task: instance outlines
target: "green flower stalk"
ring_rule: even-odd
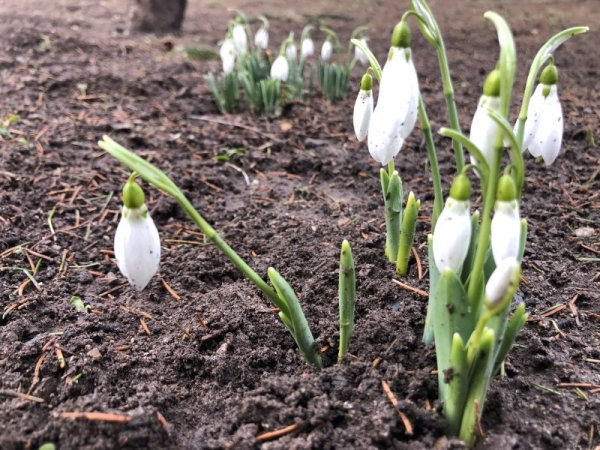
[[[338,358],[339,363],[348,351],[349,343],[353,333],[356,295],[356,278],[354,262],[351,249],[348,241],[344,240],[342,244],[340,255],[339,290],[339,310],[340,336]]]

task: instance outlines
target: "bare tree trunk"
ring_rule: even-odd
[[[130,15],[130,30],[149,32],[166,32],[179,30],[183,21],[187,2],[187,0],[133,0]]]

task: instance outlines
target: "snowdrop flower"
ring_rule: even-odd
[[[517,259],[519,256],[521,232],[521,223],[515,183],[510,175],[504,175],[499,179],[497,199],[495,206],[495,212],[491,224],[491,244],[494,260],[497,266],[505,259],[510,257]]]
[[[116,231],[114,243],[114,252],[120,271],[138,291],[143,290],[157,271],[159,266],[161,249],[158,231],[152,220],[144,203],[144,194],[141,188],[131,177],[123,189],[123,202],[122,215]]]
[[[487,77],[484,84],[483,94],[479,101],[478,106],[473,118],[470,131],[470,140],[478,147],[489,166],[492,164],[494,147],[500,129],[496,122],[488,115],[487,108],[497,111],[500,109],[500,74],[499,70],[495,69]],[[476,159],[471,156],[471,163],[477,165]]]
[[[415,125],[418,113],[418,104],[420,96],[417,75],[412,60],[410,45],[411,38],[410,29],[405,22],[400,22],[395,28],[392,37],[392,46],[382,72],[378,100],[368,129],[368,146],[371,156],[383,165],[388,164],[400,150],[405,139],[411,132]]]
[[[314,49],[314,44],[313,40],[309,37],[307,37],[302,40],[301,47],[301,57],[304,58],[310,57],[314,55],[315,47]]]
[[[522,150],[528,149],[531,155],[535,157],[542,157],[547,167],[551,165],[559,154],[562,142],[563,130],[563,114],[557,91],[558,72],[552,62],[541,72],[540,81],[531,98],[528,108]]]
[[[227,38],[222,44],[220,50],[220,55],[222,62],[223,67],[223,71],[226,75],[232,72],[235,66],[236,53],[235,52],[235,45],[231,38]]]
[[[286,55],[287,59],[291,61],[295,61],[297,57],[297,48],[293,41],[287,45],[286,50]]]
[[[520,275],[520,265],[516,258],[509,257],[500,262],[490,277],[485,288],[485,303],[488,308],[493,308],[500,305],[499,304],[506,296],[509,293],[514,281],[518,282],[518,278]]]
[[[272,79],[279,80],[285,82],[287,81],[289,74],[289,64],[287,59],[284,55],[280,54],[275,60],[271,66],[270,75]]]
[[[327,39],[326,39],[322,45],[321,50],[321,59],[326,62],[330,60],[333,52],[333,45],[329,38]]]
[[[269,36],[267,28],[265,26],[261,26],[257,31],[254,38],[254,43],[255,47],[260,49],[265,50],[268,48]]]
[[[465,174],[460,174],[453,181],[449,195],[444,208],[437,221],[433,236],[433,256],[437,268],[440,273],[449,269],[456,273],[460,271],[469,249],[471,234],[471,219],[469,211],[469,199],[471,192],[470,182]]]
[[[369,64],[369,61],[366,54],[357,46],[355,46],[354,49],[354,59],[359,62],[362,66],[365,66]],[[367,39],[365,38],[361,38],[360,40],[363,45],[367,46]]]
[[[246,54],[247,49],[247,36],[245,27],[242,23],[238,23],[233,26],[232,31],[232,36],[236,51],[240,55]]]
[[[372,89],[373,81],[370,74],[366,73],[361,80],[361,87],[354,106],[353,121],[354,130],[358,141],[363,141],[367,136],[370,121],[373,110],[373,100]]]

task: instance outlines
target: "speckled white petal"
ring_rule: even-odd
[[[520,265],[515,258],[510,257],[503,260],[499,263],[487,282],[485,290],[485,297],[487,301],[493,304],[501,301],[507,293],[516,271]]]
[[[446,202],[445,206],[437,221],[433,237],[433,251],[434,259],[437,269],[441,272],[449,269],[458,274],[460,270],[468,252],[471,236],[471,220],[469,212],[469,202],[456,200],[449,197]]]
[[[500,129],[499,127],[487,113],[487,108],[498,111],[500,107],[500,101],[499,97],[491,97],[483,95],[480,99],[471,126],[470,135],[470,139],[478,148],[482,153],[488,164],[491,164],[492,160],[494,144]],[[476,164],[476,160],[471,155],[471,163]]]
[[[527,117],[524,129],[522,149],[524,151],[529,148],[538,129],[538,127],[543,111],[545,97],[544,99],[543,92],[544,85],[538,84],[533,94],[530,99],[527,112]],[[515,135],[516,135],[518,123],[515,126]]]
[[[254,45],[258,48],[263,49],[263,50],[268,48],[269,36],[267,29],[263,27],[262,27],[257,30],[257,31],[254,38]]]
[[[123,206],[122,216],[116,231],[114,246],[115,255],[120,271],[137,290],[143,290],[157,271],[159,266],[161,249],[158,231],[145,206],[133,210]]]
[[[303,58],[305,58],[313,56],[315,51],[314,44],[313,40],[310,38],[306,38],[302,40],[301,47],[301,54]]]
[[[324,61],[328,61],[331,57],[333,52],[333,48],[332,43],[328,40],[327,40],[322,44],[321,51],[321,59]]]
[[[232,30],[232,35],[233,41],[235,45],[235,49],[238,54],[241,55],[245,54],[247,50],[247,36],[245,28],[242,24],[235,24]]]
[[[556,87],[554,84],[544,102],[543,111],[538,127],[537,131],[529,147],[530,153],[534,156],[542,156],[547,167],[552,164],[558,156],[562,144],[563,128],[563,117],[562,108],[558,96]]]
[[[504,259],[511,257],[516,259],[519,255],[521,229],[520,214],[517,200],[511,201],[497,201],[495,205],[495,212],[491,224],[491,244],[494,260],[497,266]]]
[[[289,74],[289,66],[288,61],[285,56],[279,55],[275,60],[271,67],[270,74],[271,78],[285,82],[287,81]]]
[[[358,141],[362,141],[366,139],[368,133],[369,125],[373,111],[373,98],[372,91],[360,90],[354,105],[353,122],[354,130]]]

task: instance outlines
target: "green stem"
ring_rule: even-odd
[[[431,171],[434,190],[434,202],[432,216],[432,234],[433,232],[438,218],[443,208],[444,201],[439,166],[431,127],[422,96],[420,96],[419,99],[418,109],[419,119],[425,139]]]
[[[441,72],[443,91],[447,107],[450,124],[451,128],[459,132],[461,132],[456,104],[454,96],[454,92],[444,43],[440,33],[436,49]],[[453,141],[453,148],[455,156],[456,168],[456,172],[459,173],[462,171],[464,164],[463,148],[460,142]]]
[[[277,306],[281,308],[281,300],[275,291],[235,252],[205,220],[196,210],[185,196],[176,196],[175,198],[180,205],[207,238],[212,241],[231,262],[273,302]]]

